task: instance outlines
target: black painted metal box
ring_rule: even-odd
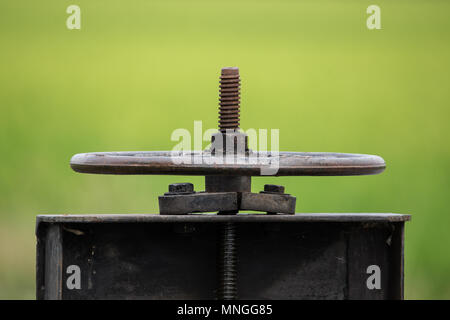
[[[213,214],[169,215],[42,215],[37,217],[37,299],[215,299],[217,295],[217,283],[218,271],[217,260],[220,226],[228,222],[235,222],[237,233],[237,295],[239,299],[403,299],[403,248],[404,222],[410,219],[410,215],[390,214],[316,214],[277,215],[243,214],[227,216]]]

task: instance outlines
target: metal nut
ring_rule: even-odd
[[[190,194],[194,193],[194,187],[192,183],[175,183],[169,185],[169,193],[167,194]]]
[[[279,193],[283,194],[285,191],[285,187],[280,185],[266,184],[264,186],[264,192],[273,193]]]

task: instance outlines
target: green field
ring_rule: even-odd
[[[322,151],[378,154],[386,160],[387,170],[379,176],[259,178],[254,180],[254,190],[261,189],[265,182],[285,184],[287,192],[298,196],[297,212],[382,212],[411,213],[413,217],[406,230],[406,259],[405,280],[406,298],[450,298],[450,224],[449,203],[450,171],[449,124],[450,108],[450,1],[346,1],[111,1],[99,0],[5,1],[0,6],[0,299],[34,298],[35,243],[34,222],[36,214],[89,213],[157,213],[157,196],[166,191],[167,184],[190,179],[199,190],[205,183],[198,177],[120,176],[81,175],[69,170],[69,160],[73,154],[82,152],[132,150],[171,150],[175,144],[169,137],[176,128],[193,129],[193,120],[203,120],[203,128],[215,128],[217,124],[218,80],[220,67],[240,66],[242,82],[241,128],[280,128],[280,149],[286,151]],[[368,30],[366,26],[366,7],[377,3],[381,8],[382,30]],[[81,30],[66,29],[67,8],[72,3],[81,7]]]

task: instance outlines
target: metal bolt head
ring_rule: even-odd
[[[264,187],[264,192],[277,193],[284,193],[285,189],[285,187],[284,186],[269,184],[265,184]]]
[[[175,183],[169,185],[169,193],[174,194],[180,194],[193,193],[194,191],[194,187],[192,183]]]

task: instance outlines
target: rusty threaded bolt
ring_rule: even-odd
[[[235,67],[227,67],[221,69],[220,83],[219,106],[219,129],[222,133],[229,129],[235,130],[239,129],[240,93],[240,83],[239,68]]]

